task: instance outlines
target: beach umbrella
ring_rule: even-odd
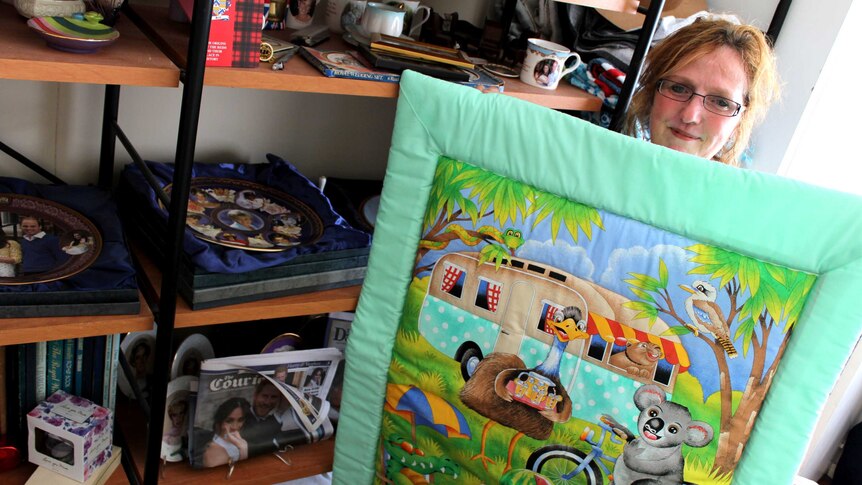
[[[466,418],[458,409],[446,400],[432,393],[424,391],[412,385],[400,385],[389,383],[387,387],[386,401],[384,406],[385,410],[399,415],[411,423],[411,436],[415,444],[416,440],[416,426],[425,426],[433,429],[447,438],[471,438],[471,433]]]

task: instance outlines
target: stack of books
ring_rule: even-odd
[[[461,50],[416,41],[409,38],[375,34],[371,35],[369,44],[358,43],[355,50],[333,50],[325,51],[307,47],[300,48],[300,55],[328,77],[360,79],[387,82],[399,82],[400,73],[408,69],[441,79],[481,89],[501,92],[505,89],[503,81],[475,64]]]

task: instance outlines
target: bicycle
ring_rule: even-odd
[[[586,453],[570,446],[560,445],[551,445],[540,448],[531,454],[526,463],[526,468],[542,475],[559,485],[577,484],[590,485],[602,485],[604,476],[613,481],[613,468],[625,442],[612,430],[611,425],[616,424],[611,418],[601,415],[599,424],[599,438],[595,440],[597,430],[587,426],[578,439],[590,445],[591,451]]]

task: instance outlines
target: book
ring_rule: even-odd
[[[374,69],[357,51],[349,50],[337,50],[323,51],[308,47],[301,47],[299,51],[300,55],[327,77],[356,79],[396,83],[400,81],[400,74],[389,71]]]
[[[381,51],[398,54],[407,57],[472,69],[476,66],[460,50],[397,37],[374,33],[371,37],[370,51]]]
[[[444,80],[453,81],[468,81],[471,77],[469,72],[457,67],[443,64],[428,62],[409,57],[377,51],[372,51],[367,45],[359,43],[357,47],[359,51],[374,67],[396,71],[400,72],[408,69],[433,77]]]
[[[38,466],[24,485],[102,485],[108,481],[121,462],[121,457],[122,449],[117,446],[113,446],[111,456],[104,464],[91,474],[89,478],[84,482],[80,482],[55,472],[43,466]]]
[[[467,81],[459,83],[463,85],[476,88],[484,92],[504,92],[504,81],[487,71],[479,67],[470,70],[471,75],[471,79]]]
[[[46,395],[50,395],[62,388],[63,374],[64,342],[61,339],[47,342],[47,352],[46,356],[47,362],[47,372]],[[40,397],[37,394],[37,403],[45,399],[45,395]]]
[[[83,366],[84,344],[84,337],[78,337],[75,342],[75,359],[74,382],[74,394],[82,397],[83,383]]]
[[[112,353],[109,361],[110,369],[110,382],[108,388],[108,408],[113,411],[115,411],[116,405],[116,394],[119,366],[120,334],[115,334],[109,337],[113,339]]]
[[[104,407],[109,408],[110,400],[110,381],[111,377],[112,361],[114,342],[113,335],[107,335],[104,337],[105,341],[105,349],[104,354],[98,357],[104,360],[103,376],[102,381],[102,394],[101,405]]]
[[[63,351],[64,358],[63,361],[63,376],[61,389],[69,393],[73,393],[74,366],[77,359],[75,351],[75,339],[67,339],[62,342],[64,346]]]
[[[35,386],[35,396],[36,402],[40,402],[45,399],[47,395],[51,395],[47,391],[47,385],[46,381],[47,377],[47,344],[45,341],[34,344],[35,354],[35,363],[36,367],[35,372],[35,381],[27,384]]]

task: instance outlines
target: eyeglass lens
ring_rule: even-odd
[[[730,117],[735,116],[740,112],[741,104],[734,101],[717,95],[704,95],[694,92],[689,86],[663,79],[658,82],[658,92],[664,96],[675,101],[684,102],[690,100],[692,96],[701,96],[704,108],[713,113],[718,115]]]

